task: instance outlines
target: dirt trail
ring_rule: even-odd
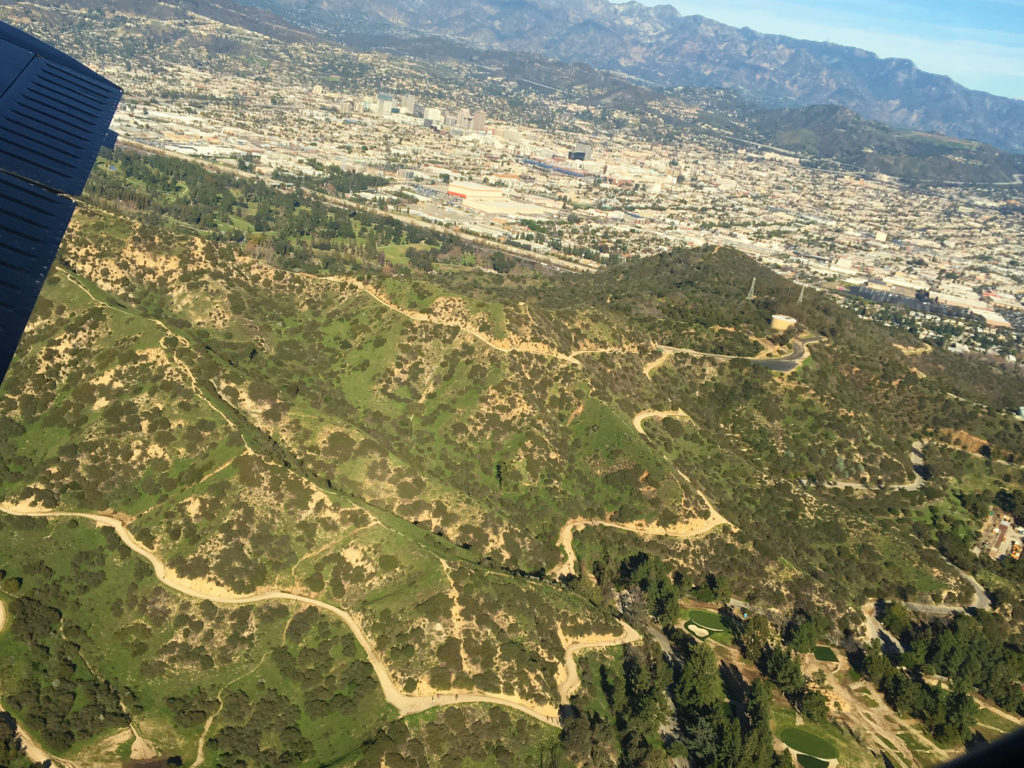
[[[629,351],[633,351],[620,346],[615,346],[611,347],[602,347],[582,349],[576,350],[569,355],[575,359],[578,355],[585,354],[623,353]]]
[[[574,532],[588,526],[604,526],[632,532],[644,537],[667,537],[683,541],[704,535],[723,524],[735,530],[735,526],[722,515],[707,496],[683,473],[677,470],[678,474],[694,491],[706,506],[709,512],[708,518],[692,518],[667,527],[642,521],[625,523],[581,518],[572,518],[561,527],[556,544],[565,551],[565,559],[549,572],[551,576],[558,578],[575,574],[577,560],[573,544]],[[635,415],[631,423],[639,434],[646,436],[641,423],[648,418],[670,416],[684,418],[692,422],[688,414],[681,410],[665,411],[647,410]]]
[[[602,638],[595,636],[580,639],[574,642],[567,642],[559,627],[558,635],[563,645],[567,650],[566,663],[557,677],[561,677],[564,669],[564,678],[557,683],[557,687],[560,701],[564,704],[568,703],[572,695],[579,689],[581,682],[575,658],[575,654],[586,650],[631,644],[642,639],[641,635],[632,627],[624,622],[620,621],[623,631],[620,636],[612,638]]]
[[[883,647],[886,643],[890,644],[902,654],[905,650],[897,637],[893,636],[881,623],[876,616],[876,605],[877,601],[870,601],[861,606],[861,611],[865,619],[865,636],[867,641],[870,642],[875,639],[880,639],[883,643]]]
[[[461,332],[468,334],[492,349],[504,353],[520,352],[553,358],[572,365],[581,366],[580,361],[573,356],[564,354],[542,343],[506,344],[463,323],[450,323],[425,313],[403,308],[393,303],[374,289],[352,278],[324,277],[322,279],[348,285],[366,294],[388,309],[403,315],[414,322],[458,327]]]
[[[196,758],[190,766],[190,768],[199,768],[205,761],[205,746],[209,733],[216,718],[222,712],[224,705],[223,698],[222,698],[224,690],[238,682],[244,678],[254,673],[264,662],[269,655],[269,651],[261,658],[259,662],[250,669],[222,686],[218,692],[217,698],[219,705],[216,711],[209,715],[205,722],[203,731],[198,741]]]
[[[510,695],[486,693],[471,690],[455,692],[438,692],[419,695],[408,695],[399,690],[374,645],[352,613],[312,597],[275,590],[249,594],[238,594],[209,582],[184,578],[171,571],[154,552],[140,543],[119,519],[102,514],[40,511],[24,503],[17,506],[3,505],[0,510],[6,514],[35,517],[72,517],[90,520],[98,526],[112,528],[129,549],[149,561],[158,580],[170,589],[192,598],[226,604],[249,604],[272,601],[288,601],[312,606],[336,616],[346,624],[364,650],[381,686],[385,698],[403,717],[436,707],[462,703],[482,703],[510,707],[554,727],[559,726],[557,705],[552,704],[538,705]],[[574,665],[573,653],[590,648],[599,648],[631,641],[631,631],[625,631],[619,638],[603,638],[572,644],[566,651],[565,667],[568,678]]]
[[[650,380],[652,372],[662,366],[671,359],[674,354],[675,353],[663,347],[659,347],[661,353],[660,357],[644,365],[643,372],[646,377]]]
[[[840,703],[842,716],[851,730],[858,734],[859,742],[876,754],[887,754],[891,757],[896,757],[906,766],[918,765],[913,753],[899,734],[900,730],[911,730],[911,724],[902,720],[888,705],[880,693],[874,687],[863,682],[852,682],[849,676],[849,661],[841,654],[839,663],[810,661],[805,669],[809,674],[821,669],[830,688],[824,692],[827,697]],[[864,697],[869,698],[875,705],[865,705]],[[925,742],[926,738],[921,734],[921,740]],[[894,748],[897,754],[893,755]]]
[[[133,740],[130,750],[130,758],[133,760],[138,760],[142,761],[155,759],[158,755],[151,743],[143,737],[137,725],[131,723],[130,728]]]
[[[235,462],[245,456],[254,455],[247,447],[243,452],[238,455],[233,457],[220,466],[209,471],[197,484],[200,486],[208,481],[209,479],[232,466]]]
[[[557,543],[566,553],[565,559],[548,573],[555,578],[575,574],[577,560],[573,544],[573,536],[575,532],[589,526],[603,526],[631,532],[646,538],[659,537],[672,538],[683,541],[704,535],[721,525],[732,526],[711,504],[701,491],[696,491],[708,506],[711,514],[707,519],[695,518],[666,527],[641,521],[625,523],[579,518],[574,518],[565,523],[560,531]]]
[[[187,364],[179,360],[173,350],[162,347],[171,364],[180,368],[189,380],[189,385],[195,394],[224,420],[226,424],[233,427],[234,423],[224,411],[212,402],[201,389],[195,375]],[[79,281],[79,277],[73,273],[63,268],[58,268],[64,274],[91,299],[99,305],[109,309],[136,317],[140,316],[126,309],[112,304],[96,296],[83,284]],[[164,330],[168,337],[175,338],[185,348],[190,348],[190,344],[187,338],[179,335],[168,328],[165,323],[157,319],[143,318],[150,320]],[[242,433],[242,438],[248,452],[254,452]]]
[[[1002,709],[995,705],[990,703],[985,699],[976,693],[973,697],[981,709],[985,709],[997,715],[1003,719],[1007,720],[1019,726],[1024,726],[1024,717]]]
[[[684,411],[680,409],[674,410],[644,410],[634,416],[632,420],[632,425],[639,434],[646,436],[646,431],[643,429],[642,422],[650,418],[665,418],[672,417],[681,418],[692,423],[694,423],[692,418]]]
[[[825,488],[848,489],[854,489],[870,491],[875,491],[880,489],[877,483],[873,486],[862,482],[854,481],[830,481],[823,484]],[[924,485],[925,479],[915,468],[913,472],[914,478],[909,482],[884,486],[884,490],[888,491],[909,490],[918,490]],[[923,448],[922,442],[918,440],[913,443],[910,458],[913,467],[924,466],[924,459],[922,454]]]

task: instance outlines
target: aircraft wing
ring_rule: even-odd
[[[76,205],[73,197],[81,194],[101,146],[112,146],[116,136],[107,130],[122,94],[120,88],[80,63],[30,35],[0,21],[0,381],[6,373]]]

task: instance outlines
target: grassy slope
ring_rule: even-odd
[[[3,476],[3,495],[74,510],[114,510],[129,517],[133,533],[183,573],[206,574],[238,592],[277,585],[353,608],[407,689],[428,685],[507,690],[540,701],[552,697],[556,626],[568,635],[610,631],[606,610],[552,583],[524,580],[523,573],[542,575],[561,559],[554,540],[561,523],[574,516],[671,522],[706,513],[685,472],[740,529],[682,545],[590,530],[581,535],[581,555],[638,545],[673,560],[689,573],[726,572],[742,595],[780,603],[795,593],[842,609],[882,590],[927,593],[956,586],[956,576],[935,552],[921,550],[901,509],[922,510],[925,493],[846,494],[815,487],[814,480],[871,476],[891,483],[906,480],[910,436],[934,430],[939,417],[1012,451],[1020,429],[994,412],[957,401],[957,410],[932,413],[946,399],[929,379],[913,376],[886,332],[856,322],[814,297],[803,310],[805,324],[830,336],[806,367],[787,379],[752,367],[677,356],[646,378],[642,366],[657,356],[652,343],[728,323],[747,336],[763,336],[772,309],[789,309],[791,286],[733,253],[682,252],[590,277],[505,279],[457,269],[429,277],[317,277],[276,269],[235,249],[103,213],[83,210],[76,219],[64,255],[74,272],[52,276],[0,397],[1,436],[12,459]],[[684,409],[694,420],[648,420],[644,439],[630,425],[630,416],[643,409]],[[742,299],[752,271],[767,298],[753,305]],[[563,358],[579,350],[608,347],[609,352],[580,354],[578,366]]]

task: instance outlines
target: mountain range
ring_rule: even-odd
[[[441,36],[479,47],[527,52],[628,73],[660,86],[692,86],[730,89],[761,105],[775,107],[835,104],[891,126],[981,141],[1011,151],[1024,151],[1024,102],[962,87],[949,77],[923,72],[907,59],[882,58],[862,49],[740,29],[698,15],[682,16],[669,5],[651,7],[635,2],[617,4],[602,0],[298,0],[248,0],[252,4],[273,10],[290,20],[339,36],[372,33]]]

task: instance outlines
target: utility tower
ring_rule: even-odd
[[[806,286],[802,284],[797,304],[799,305],[803,303]]]
[[[753,277],[752,280],[751,285],[746,298],[749,301],[753,301],[755,297],[755,293],[756,277]]]

